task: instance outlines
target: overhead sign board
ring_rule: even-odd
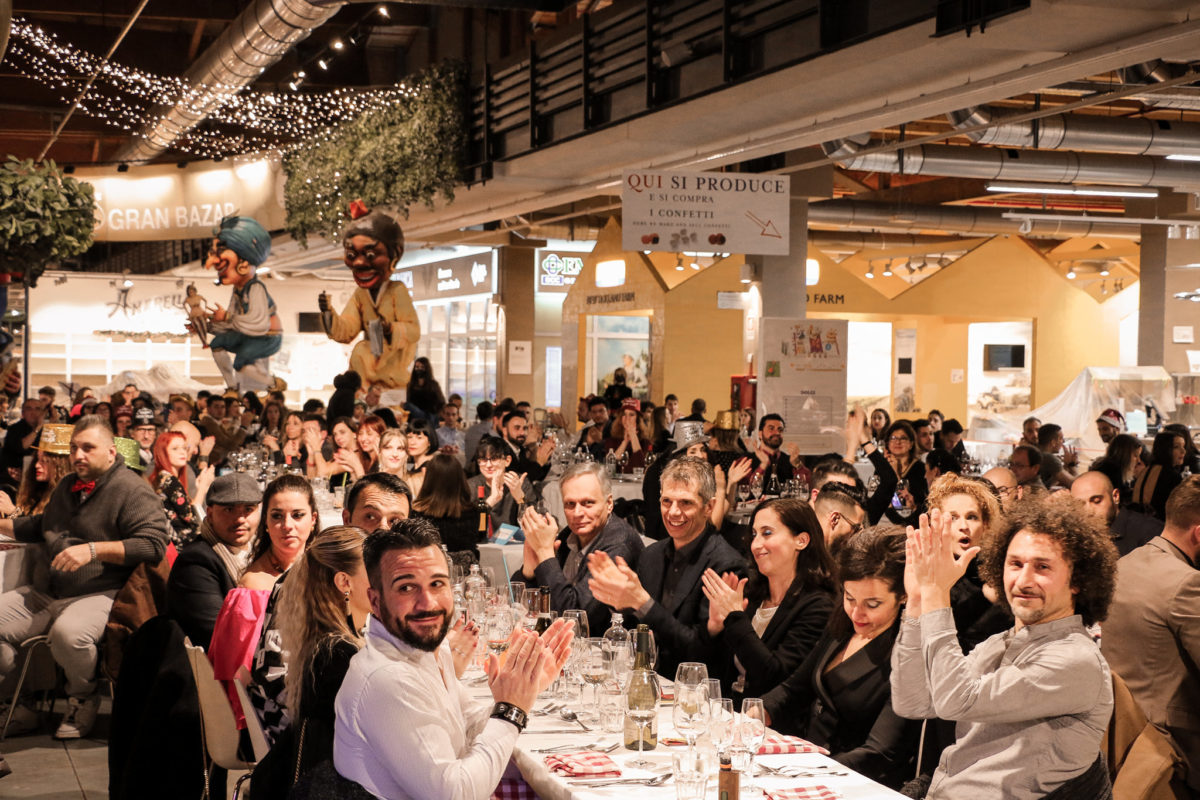
[[[155,241],[210,237],[222,218],[234,214],[253,217],[269,231],[284,227],[283,176],[278,162],[266,159],[248,162],[194,162],[179,170],[174,164],[135,166],[120,174],[112,168],[78,167],[73,176],[94,186],[97,205],[95,235],[96,241]]]
[[[402,282],[408,289],[414,302],[483,294],[493,294],[496,290],[495,250],[474,255],[458,257],[395,270],[391,279]]]
[[[768,255],[788,255],[790,243],[790,175],[632,170],[623,173],[622,198],[622,248],[628,250],[723,252]]]

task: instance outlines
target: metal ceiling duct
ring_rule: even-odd
[[[807,236],[807,242],[823,248],[852,250],[877,249],[905,249],[918,247],[939,248],[950,250],[966,241],[971,241],[971,237],[961,236],[948,236],[896,233],[883,233],[843,230],[830,231],[824,230],[809,230]]]
[[[984,130],[964,134],[975,143],[996,146],[1163,156],[1173,154],[1200,155],[1200,124],[1141,118],[1118,118],[1089,115],[1068,114],[1043,118],[1037,122],[999,123]],[[951,112],[947,116],[956,127],[990,124],[996,117],[995,112],[985,106]]]
[[[1082,218],[1078,221],[1005,219],[1004,210],[982,209],[965,206],[898,206],[891,204],[840,199],[809,204],[808,223],[819,225],[833,225],[843,228],[867,230],[887,229],[901,231],[918,231],[936,230],[950,233],[986,235],[997,234],[1016,234],[1031,238],[1053,238],[1060,239],[1088,236],[1128,239],[1140,239],[1140,230],[1138,226]]]
[[[970,178],[985,180],[1012,180],[1060,183],[1093,183],[1125,186],[1170,187],[1187,191],[1200,191],[1200,166],[1194,163],[1168,160],[1155,156],[1006,149],[929,144],[916,146],[895,152],[880,152],[856,155],[861,146],[849,140],[839,140],[822,145],[825,152],[845,169],[899,174]]]
[[[252,4],[246,8],[195,62],[183,76],[197,91],[168,111],[157,121],[140,132],[142,139],[124,148],[114,159],[118,161],[145,161],[165,150],[182,134],[202,122],[223,99],[238,92],[286,54],[292,47],[337,13],[343,2],[323,2],[319,4],[305,0],[253,0]]]

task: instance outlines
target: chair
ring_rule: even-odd
[[[20,698],[33,656],[38,647],[44,647],[49,651],[50,640],[48,635],[43,634],[26,639],[19,645],[19,649],[24,651],[22,665],[3,726],[0,730],[0,742],[6,738],[8,728]],[[51,696],[51,711],[53,711],[54,695],[52,691]]]
[[[232,682],[240,703],[256,761],[261,761],[271,749],[260,720],[248,694],[247,687],[251,681],[251,677],[246,667],[241,666]]]
[[[1117,674],[1112,673],[1114,712],[1102,743],[1109,767],[1114,800],[1173,800],[1187,798],[1187,792],[1182,786],[1179,777],[1183,772],[1182,760],[1163,734],[1149,722],[1125,683]]]
[[[234,800],[239,796],[242,784],[248,778],[255,765],[240,758],[238,754],[239,734],[227,694],[221,684],[214,676],[212,666],[203,648],[189,644],[185,644],[189,663],[196,684],[200,710],[202,736],[208,759],[211,763],[206,772],[204,797],[209,799],[209,783],[213,766],[233,771],[245,771],[235,785],[233,796]]]

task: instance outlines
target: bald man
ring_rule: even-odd
[[[1115,545],[1122,556],[1139,547],[1160,534],[1164,524],[1150,515],[1119,508],[1119,491],[1114,488],[1109,478],[1101,472],[1089,471],[1075,479],[1070,490],[1072,496],[1084,502],[1088,512],[1099,518],[1108,526]]]
[[[1009,468],[997,466],[984,473],[981,477],[996,486],[1002,508],[1009,506],[1019,498],[1018,489],[1018,483],[1015,475]]]

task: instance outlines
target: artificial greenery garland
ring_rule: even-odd
[[[406,215],[408,206],[419,200],[430,207],[439,192],[452,201],[454,186],[460,179],[465,139],[464,105],[465,69],[457,63],[433,67],[409,84],[413,90],[407,97],[382,111],[368,113],[330,129],[326,134],[285,154],[283,164],[286,175],[285,198],[288,231],[302,244],[311,232],[334,238],[349,220],[348,204],[361,198],[368,207],[393,206]]]
[[[95,221],[95,203],[93,186],[65,175],[53,161],[39,162],[18,159],[10,155],[0,169],[0,272],[21,275],[25,286],[34,286],[48,264],[83,253],[91,246]]]

